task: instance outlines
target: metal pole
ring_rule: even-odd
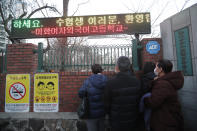
[[[3,61],[4,59],[4,62],[3,67],[4,65],[3,69],[3,73],[7,73],[7,53],[8,45],[6,43],[5,55]]]
[[[138,49],[141,49],[142,47],[140,44],[139,38],[139,34],[135,34],[135,38],[137,39],[133,39],[132,42],[133,46],[132,47],[132,62],[134,71],[139,71],[139,63],[138,60],[139,62],[138,53]]]
[[[138,71],[139,69],[138,63],[137,50],[137,41],[138,40],[134,39],[132,41],[132,63],[134,71]]]
[[[38,65],[37,72],[43,72],[43,43],[39,42],[41,43],[38,43]]]

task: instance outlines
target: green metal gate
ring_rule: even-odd
[[[39,63],[39,67],[37,68],[47,72],[51,70],[60,71],[84,72],[87,72],[91,71],[91,65],[95,64],[99,64],[103,67],[105,71],[114,71],[115,64],[118,57],[121,56],[126,56],[132,59],[132,45],[113,45],[109,46],[107,45],[103,46],[98,45],[90,46],[83,45],[85,46],[75,46],[69,45],[69,46],[62,48],[57,48],[51,49],[45,53],[37,53],[41,55],[40,56],[38,61]],[[40,46],[38,47],[42,49],[42,45],[38,45]]]
[[[7,71],[7,56],[6,49],[0,49],[0,73],[6,73]]]

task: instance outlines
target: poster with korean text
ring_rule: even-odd
[[[46,73],[44,74],[35,74],[34,77],[34,112],[58,112],[59,106],[59,87],[59,77],[57,73]]]
[[[6,82],[5,99],[5,112],[29,112],[29,108],[30,94],[30,75],[28,74],[7,74],[6,78]]]

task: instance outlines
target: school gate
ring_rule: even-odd
[[[6,50],[2,51],[1,62],[0,87],[0,118],[1,120],[0,125],[3,130],[31,130],[35,131],[44,130],[49,130],[53,131],[58,130],[76,131],[84,128],[76,114],[76,110],[80,100],[78,97],[78,91],[83,82],[91,73],[91,65],[95,63],[100,64],[104,69],[103,74],[111,78],[115,74],[114,69],[116,61],[119,56],[128,56],[131,60],[135,71],[140,70],[145,61],[155,61],[162,57],[162,48],[161,39],[143,39],[139,44],[139,40],[133,40],[132,44],[120,45],[107,45],[101,46],[97,45],[91,46],[77,46],[69,45],[63,48],[53,48],[46,52],[43,52],[43,46],[41,42],[37,45],[31,44],[17,44],[7,45]],[[58,112],[34,112],[34,75],[38,73],[58,73],[59,77],[59,105]],[[13,112],[5,113],[5,99],[6,77],[7,74],[30,74],[30,86],[29,103],[30,107],[29,112]],[[143,25],[142,21],[139,21],[139,16],[145,15],[146,21],[150,26],[149,18],[150,14],[141,14],[135,14],[125,15],[125,22],[132,24],[132,20],[136,21],[135,30],[140,31],[137,33],[143,32]],[[32,37],[42,37],[42,31],[46,28],[41,28],[38,23],[46,20],[43,19],[33,19],[32,22],[35,30],[31,30],[31,28],[26,26],[26,31],[28,30],[34,34],[27,34],[30,32],[23,32],[22,34],[28,35]],[[102,16],[88,17],[83,19],[94,20],[91,18],[109,18],[109,29],[113,27],[122,32],[113,32],[116,33],[120,33],[127,32],[128,27],[123,30],[122,25],[113,25],[114,20],[120,16],[113,15],[111,16]],[[156,54],[149,53],[146,48],[146,44],[151,41],[157,41],[161,46],[160,51]],[[13,37],[19,38],[24,37],[24,35],[20,35],[21,31],[25,31],[19,28],[18,22],[21,20],[15,20],[12,25],[15,29],[15,33],[13,33]],[[81,26],[81,28],[86,29],[86,27],[102,29],[108,29],[103,25],[88,26]],[[147,30],[143,33],[150,33],[150,27],[146,25]],[[49,35],[44,37],[52,37],[53,33]],[[59,28],[50,28],[51,31]],[[30,21],[22,20],[21,22],[28,22]],[[129,19],[134,16],[135,19]],[[78,28],[78,26],[72,28]],[[101,35],[104,32],[100,32]]]
[[[114,76],[114,71],[115,63],[118,57],[123,55],[129,57],[132,61],[132,45],[116,45],[94,46],[75,46],[77,47],[70,46],[62,48],[51,49],[45,53],[42,52],[42,43],[37,46],[33,44],[11,44],[13,45],[7,45],[6,54],[3,59],[7,61],[4,65],[4,73],[0,73],[0,93],[1,91],[0,100],[0,113],[1,125],[5,125],[3,129],[7,129],[10,128],[14,130],[30,129],[30,128],[36,131],[40,130],[44,128],[54,130],[58,128],[61,128],[74,131],[80,126],[78,118],[76,114],[76,110],[79,103],[78,90],[82,84],[85,79],[91,74],[91,65],[95,63],[101,64],[104,69],[103,73],[109,77]],[[39,73],[51,73],[51,72],[59,74],[59,109],[58,113],[33,112],[33,108],[34,84],[34,74]],[[6,74],[30,74],[31,81],[30,92],[30,108],[29,112],[19,113],[12,112],[10,113],[5,113],[5,100]],[[142,56],[143,61],[140,63],[144,63],[146,61],[155,61],[163,56],[161,50],[158,55],[152,55],[147,53],[145,46],[148,41],[156,40],[160,43],[162,39],[143,39],[142,42],[143,50],[141,50]],[[12,126],[6,125],[8,121]]]

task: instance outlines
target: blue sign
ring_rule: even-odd
[[[157,54],[160,50],[160,44],[156,41],[150,41],[146,44],[146,48],[147,52],[149,52],[151,54]]]

